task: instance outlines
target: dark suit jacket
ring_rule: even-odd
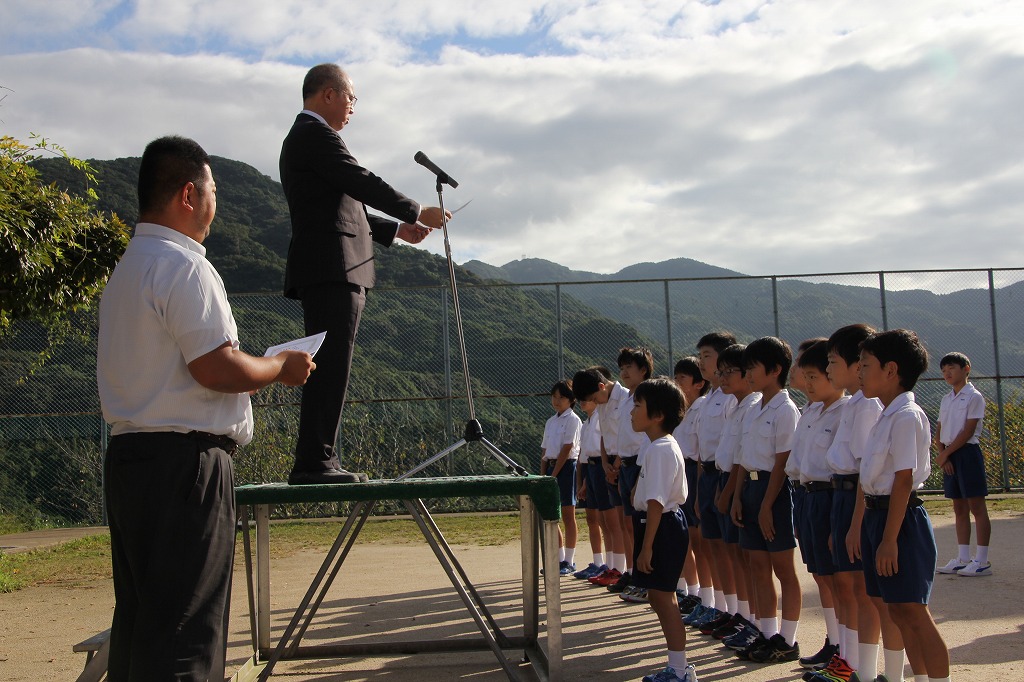
[[[373,241],[389,247],[397,233],[398,223],[367,214],[366,205],[406,222],[415,222],[419,214],[419,205],[358,164],[336,132],[325,124],[306,114],[299,114],[284,141],[280,158],[280,177],[290,212],[292,232],[286,268],[284,294],[290,298],[300,298],[302,287],[327,282],[346,282],[371,288],[375,281]]]

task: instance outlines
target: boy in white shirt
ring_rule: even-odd
[[[570,383],[563,380],[556,383],[551,389],[551,404],[556,414],[547,420],[542,443],[541,475],[550,475],[558,480],[561,502],[562,519],[565,527],[564,540],[561,528],[559,528],[559,575],[572,575],[575,571],[574,557],[578,533],[575,514],[576,499],[576,463],[579,453],[581,421],[572,408],[576,402]]]
[[[597,404],[591,400],[581,400],[578,405],[587,416],[587,420],[582,424],[580,440],[580,453],[577,465],[577,499],[585,500],[586,510],[586,519],[593,559],[587,567],[573,574],[576,579],[586,579],[599,575],[609,569],[604,551],[608,536],[606,516],[614,510],[608,499],[607,489],[600,457],[600,430],[599,417],[596,412]]]

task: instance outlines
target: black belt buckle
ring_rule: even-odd
[[[200,439],[205,440],[214,444],[231,456],[235,455],[239,445],[232,439],[225,435],[214,434],[202,431],[194,430],[188,434]]]

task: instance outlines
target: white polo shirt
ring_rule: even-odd
[[[682,420],[673,431],[673,436],[679,446],[684,458],[696,461],[698,457],[697,429],[701,411],[707,398],[707,394],[699,397],[687,408]]]
[[[205,257],[206,248],[178,231],[156,224],[140,223],[124,254],[111,275],[101,298],[99,313],[100,326],[97,349],[97,381],[104,419],[112,426],[112,434],[170,431],[186,433],[195,430],[228,436],[241,445],[250,442],[253,432],[253,417],[248,393],[223,393],[204,388],[191,375],[186,364],[229,342],[233,348],[239,348],[237,330],[220,276]]]
[[[868,440],[866,453],[860,464],[860,485],[866,495],[890,495],[896,471],[913,469],[912,491],[920,488],[931,474],[930,455],[931,432],[929,420],[923,409],[916,403],[914,393],[909,391],[901,394],[884,410],[872,430]]]
[[[783,389],[766,404],[756,405],[750,409],[741,443],[739,464],[747,471],[770,471],[775,467],[777,453],[791,451],[793,436],[800,413],[786,389]]]
[[[979,419],[978,423],[972,436],[966,443],[971,444],[978,444],[982,429],[982,423],[985,413],[985,398],[969,381],[958,394],[952,391],[945,395],[941,401],[939,414],[940,432],[940,442],[947,445],[953,441],[963,429],[968,419]]]
[[[600,418],[600,430],[606,453],[611,457],[618,454],[619,411],[624,407],[627,413],[632,409],[632,399],[627,389],[616,381],[613,387],[608,401],[604,404],[598,404],[596,411]]]
[[[808,402],[800,412],[793,438],[791,451],[786,463],[784,470],[789,479],[800,480],[800,470],[799,461],[803,455],[803,451],[809,447],[806,443],[808,436],[807,423],[820,413],[822,402]]]
[[[600,449],[600,422],[596,409],[593,414],[584,422],[582,422],[580,437],[579,464],[588,463],[592,458],[597,464],[601,464]]]
[[[829,449],[826,457],[830,471],[834,474],[843,475],[859,474],[860,462],[866,450],[869,435],[882,410],[881,402],[874,398],[866,398],[859,389],[841,409],[840,419],[835,438]]]
[[[849,396],[843,396],[824,409],[821,402],[814,403],[813,414],[807,415],[811,410],[809,406],[797,427],[793,449],[787,464],[786,470],[790,477],[799,479],[801,483],[829,481],[832,473],[827,462],[826,455],[833,442],[837,433],[843,406],[850,400]],[[795,468],[796,476],[791,473],[790,462]]]
[[[736,408],[737,402],[734,396],[725,393],[719,388],[715,388],[706,396],[697,425],[697,432],[698,460],[706,462],[714,461],[718,445],[721,439],[727,418]]]
[[[685,502],[688,493],[686,481],[684,461],[677,442],[670,434],[646,443],[643,453],[643,463],[634,493],[633,505],[637,510],[646,511],[648,500],[657,500],[664,508],[662,513],[674,511]]]
[[[631,414],[634,404],[634,398],[627,392],[627,398],[617,412],[619,423],[617,431],[617,452],[619,456],[624,458],[633,457],[638,457],[636,464],[642,464],[641,458],[641,451],[650,441],[649,437],[643,432],[633,431]]]
[[[727,418],[720,441],[715,454],[715,462],[720,471],[729,473],[738,459],[744,424],[751,408],[762,399],[762,394],[758,392],[752,392],[742,399]]]
[[[582,422],[571,407],[559,414],[554,415],[547,420],[542,441],[543,459],[556,460],[564,445],[571,445],[568,460],[574,460],[578,458],[580,450],[580,442]]]

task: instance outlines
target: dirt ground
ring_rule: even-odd
[[[426,544],[422,545],[356,545],[304,640],[304,645],[338,640],[431,639],[473,634],[475,628]],[[993,514],[993,576],[973,579],[937,575],[930,608],[950,649],[953,679],[1024,680],[1024,604],[1020,589],[1024,582],[1024,514]],[[80,587],[42,586],[0,596],[0,680],[70,680],[78,676],[86,656],[72,653],[72,646],[109,626],[113,603],[111,581],[97,581]],[[619,681],[636,679],[664,665],[664,643],[654,615],[646,606],[630,605],[583,581],[562,579],[564,680]],[[273,677],[297,681],[414,680],[501,680],[506,679],[491,652],[354,658],[328,662],[281,662]],[[455,547],[458,557],[500,624],[515,635],[520,567],[517,542],[497,547]],[[734,680],[745,682],[800,679],[796,664],[764,666],[739,661],[707,637],[691,634],[687,643],[688,655],[703,682]],[[307,551],[272,561],[272,601],[275,635],[280,633],[322,560],[322,552]],[[228,668],[229,675],[251,654],[243,567],[236,567]],[[824,638],[824,626],[812,580],[803,574],[804,606],[798,638],[804,654],[815,653]],[[941,564],[956,553],[952,516],[933,516]],[[528,666],[523,666],[524,679],[533,679]],[[585,564],[590,550],[579,549]]]

